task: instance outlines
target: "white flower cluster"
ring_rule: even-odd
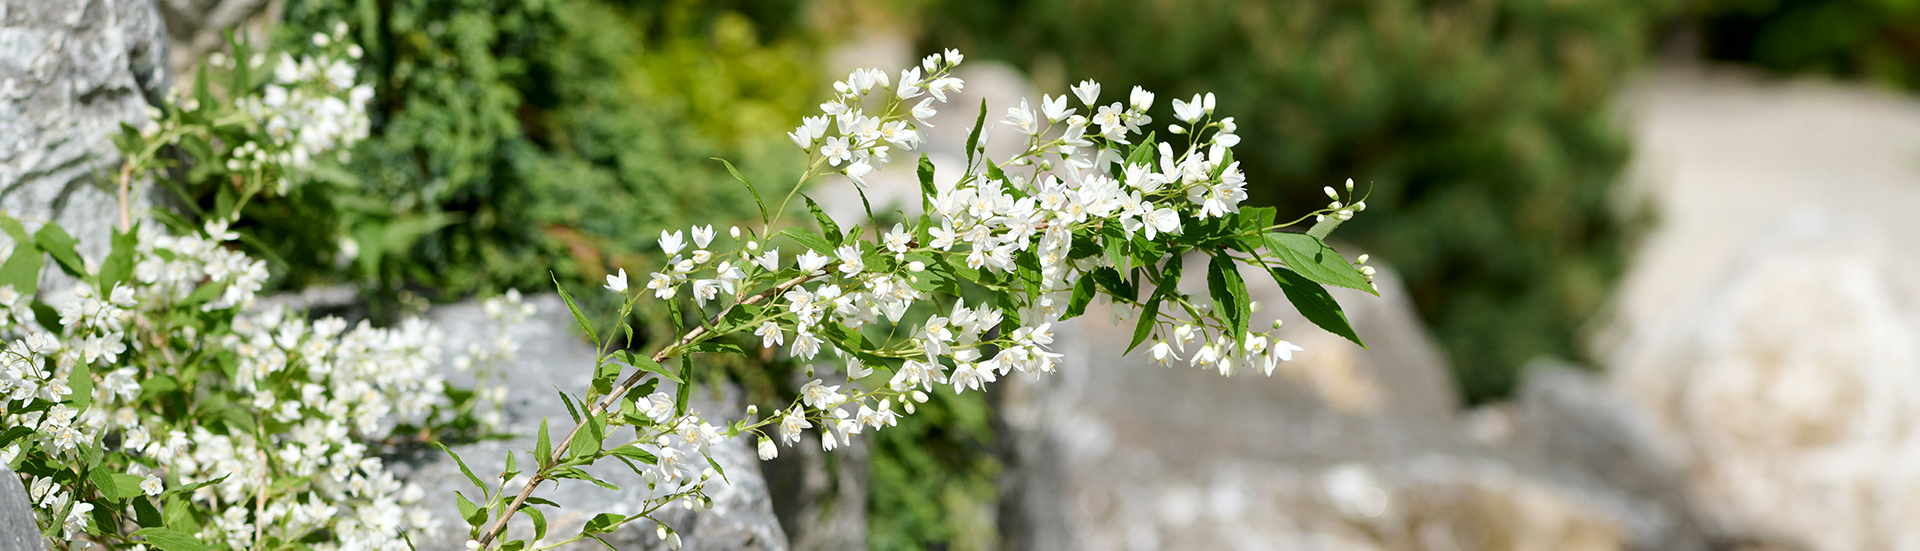
[[[499,429],[504,423],[504,406],[508,389],[505,384],[505,374],[499,370],[501,365],[517,356],[520,345],[513,337],[509,329],[526,321],[536,312],[535,305],[524,301],[518,289],[510,289],[505,293],[482,301],[482,313],[494,322],[496,331],[490,343],[484,345],[478,340],[469,343],[465,351],[453,358],[452,364],[458,372],[475,371],[474,391],[479,400],[489,407],[478,411],[477,418],[489,430]]]
[[[696,304],[739,302],[771,274],[801,274],[749,325],[764,347],[785,346],[791,357],[810,362],[829,346],[826,330],[854,330],[873,322],[901,323],[908,308],[933,298],[920,278],[931,262],[947,262],[1008,279],[1021,277],[1022,258],[1032,259],[1036,294],[995,286],[1011,309],[957,302],[946,312],[895,332],[911,337],[868,352],[904,360],[884,386],[861,391],[858,381],[874,370],[846,351],[848,385],[829,385],[817,378],[801,389],[800,399],[763,423],[778,425],[779,440],[793,446],[807,429],[820,428],[826,450],[846,444],[850,435],[895,424],[895,399],[910,413],[936,384],[949,384],[959,394],[1015,372],[1050,373],[1061,355],[1050,350],[1052,324],[1067,312],[1074,282],[1095,270],[1115,267],[1107,255],[1072,255],[1076,239],[1094,240],[1096,248],[1107,246],[1098,228],[1118,227],[1122,238],[1164,239],[1201,220],[1227,218],[1246,198],[1245,179],[1229,149],[1238,142],[1232,118],[1214,120],[1212,94],[1172,102],[1177,120],[1169,132],[1190,138],[1186,144],[1159,143],[1127,165],[1118,146],[1131,144],[1153,120],[1148,114],[1156,95],[1136,86],[1125,103],[1100,104],[1100,84],[1084,80],[1070,91],[1093,115],[1078,115],[1065,96],[1043,96],[1038,114],[1023,100],[1003,120],[1028,140],[1026,151],[1004,163],[973,166],[975,173],[930,198],[932,223],[915,229],[898,224],[871,243],[849,242],[822,251],[810,248],[787,259],[752,237],[731,252],[711,252],[712,226],[692,228],[694,249],[688,256],[685,234],[662,232],[660,247],[673,258],[646,285],[657,299],[674,299],[680,286],[691,280]],[[877,69],[862,69],[835,85],[837,96],[788,136],[811,154],[812,175],[847,162],[841,171],[856,182],[888,158],[889,145],[912,150],[935,100],[964,87],[946,72],[963,58],[951,49],[903,72],[897,84]],[[1154,320],[1155,356],[1164,361],[1196,339],[1204,341],[1192,362],[1231,375],[1238,365],[1259,365],[1269,372],[1299,348],[1263,334],[1230,335],[1215,325],[1183,323],[1168,314]],[[1130,296],[1112,303],[1122,317],[1138,314]],[[1205,312],[1214,305],[1190,303],[1181,295],[1170,298],[1193,312]],[[884,108],[871,115],[861,108],[873,96],[885,97]],[[626,292],[625,271],[609,278],[609,290]],[[762,437],[761,457],[777,456],[773,438]],[[905,115],[904,100],[929,94]],[[828,120],[839,133],[829,137]]]
[[[905,152],[916,149],[924,139],[918,128],[937,113],[933,101],[948,102],[948,95],[964,90],[964,81],[949,74],[965,58],[958,51],[949,49],[943,54],[927,56],[920,66],[900,71],[898,86],[893,85],[887,72],[877,69],[858,69],[845,80],[834,83],[835,97],[820,106],[824,114],[806,118],[788,137],[799,147],[815,155],[813,167],[823,162],[832,167],[847,166],[837,169],[859,185],[865,186],[864,177],[892,160],[889,151],[894,146]],[[881,103],[880,116],[868,116],[864,108],[876,89],[883,93],[877,101]],[[905,102],[927,95],[910,109],[907,116],[894,114]],[[833,132],[829,134],[828,123],[833,123]]]
[[[418,319],[387,330],[331,318],[310,321],[283,309],[241,314],[265,278],[264,264],[222,245],[235,237],[218,220],[206,226],[207,235],[167,235],[146,225],[132,248],[133,277],[102,297],[89,283],[75,286],[59,310],[58,332],[43,328],[28,307],[33,297],[0,286],[0,330],[12,335],[0,357],[0,425],[33,431],[0,449],[0,462],[13,465],[25,453],[41,454],[54,464],[89,465],[87,457],[119,456],[146,496],[198,483],[187,499],[217,516],[196,535],[203,541],[244,549],[267,537],[290,542],[326,533],[314,549],[406,549],[401,532],[428,533],[439,526],[420,504],[421,489],[398,481],[371,449],[399,423],[415,421],[441,400],[443,380],[432,372],[442,334]],[[73,481],[27,475],[30,493],[44,522],[62,524],[64,538],[81,537],[96,505],[74,497]],[[184,388],[191,397],[214,392],[213,415],[180,417],[150,397]],[[488,313],[504,323],[523,321],[532,311],[515,293],[486,303]],[[188,312],[234,312],[230,325],[177,324],[168,313],[204,300]],[[75,401],[75,378],[84,376],[92,388],[90,400]],[[225,380],[194,376],[208,369],[225,371]],[[508,342],[492,358],[513,352]]]
[[[324,51],[316,56],[297,59],[283,52],[272,69],[273,77],[258,98],[242,101],[242,108],[264,123],[266,132],[275,142],[272,148],[273,161],[282,166],[303,170],[312,168],[314,160],[324,153],[335,152],[344,160],[348,146],[368,136],[370,124],[365,107],[373,98],[373,90],[370,84],[356,84],[357,73],[352,63],[363,55],[358,45],[345,42],[347,26],[343,23],[336,26],[332,34],[314,34],[312,42]],[[245,152],[236,151],[238,159]]]

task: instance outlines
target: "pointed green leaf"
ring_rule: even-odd
[[[437,446],[454,459],[461,472],[466,476],[468,480],[483,491],[483,498],[488,487],[482,480],[471,471],[460,456],[445,445],[439,442],[435,442],[436,447]]]
[[[935,168],[926,153],[921,154],[917,169],[922,194],[923,212],[930,213],[934,211],[932,201],[939,191],[934,179],[934,172]]]
[[[571,296],[557,280],[557,276],[550,271],[550,276],[572,315],[577,323],[594,343],[598,344],[599,340],[592,325]]]
[[[147,546],[164,551],[209,551],[210,548],[188,533],[167,528],[151,527],[136,531],[134,535],[144,538]]]
[[[1156,324],[1159,306],[1163,295],[1156,293],[1144,306],[1136,323],[1130,343],[1123,355],[1129,353],[1148,338]]]
[[[1318,238],[1300,233],[1275,232],[1267,234],[1268,248],[1281,259],[1284,264],[1298,274],[1316,282],[1361,290],[1377,295],[1370,282],[1344,258]]]
[[[1209,293],[1215,304],[1215,308],[1231,327],[1235,342],[1241,342],[1245,337],[1246,330],[1248,305],[1244,283],[1237,270],[1237,263],[1231,258],[1223,254],[1214,256],[1208,267],[1207,281]]]
[[[535,454],[539,467],[544,469],[550,465],[552,456],[550,438],[547,419],[543,417],[539,426],[536,445]]]
[[[665,368],[650,358],[643,356],[629,353],[625,353],[623,357],[628,364],[643,371],[655,373],[669,380],[679,383],[683,382],[678,375]]]
[[[843,244],[844,236],[838,226],[811,197],[801,194],[806,202],[810,211],[818,223],[825,238],[835,246]],[[830,251],[822,254],[831,254]]]
[[[780,233],[806,248],[824,255],[832,256],[835,252],[833,246],[820,236],[808,232],[799,228],[788,228]]]
[[[13,252],[4,264],[0,264],[0,285],[12,285],[16,292],[27,295],[37,294],[37,286],[40,273],[44,266],[45,255],[30,242],[17,242]]]
[[[1290,270],[1283,268],[1274,268],[1270,271],[1289,301],[1303,316],[1316,325],[1334,334],[1345,338],[1364,348],[1366,347],[1350,324],[1341,307],[1326,289],[1319,284],[1305,278]]]
[[[982,130],[985,125],[985,119],[987,108],[987,103],[984,96],[981,101],[981,106],[975,123],[966,141],[966,153],[970,167],[975,155],[979,144],[979,140]]]
[[[712,159],[721,161],[729,173],[737,180],[746,186],[755,200],[762,215],[763,224],[770,220],[769,212],[762,198],[753,184],[741,175],[734,165],[722,158],[715,157]]]
[[[37,247],[51,255],[55,260],[69,275],[84,279],[88,278],[87,270],[76,250],[76,244],[72,237],[56,224],[50,223],[41,227],[34,237],[34,242]]]

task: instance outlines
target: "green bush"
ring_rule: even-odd
[[[1463,2],[1384,0],[1237,2],[1223,1],[948,0],[925,5],[929,45],[950,45],[1027,67],[1045,92],[1064,92],[1061,74],[1090,75],[1103,82],[1139,82],[1160,94],[1155,119],[1171,121],[1170,99],[1216,90],[1222,110],[1237,117],[1244,144],[1241,155],[1255,200],[1292,212],[1325,204],[1319,188],[1353,178],[1369,193],[1368,210],[1343,228],[1343,237],[1401,273],[1419,310],[1449,354],[1464,394],[1475,401],[1509,393],[1522,363],[1539,354],[1580,357],[1576,336],[1600,306],[1621,270],[1626,225],[1615,206],[1615,183],[1629,151],[1607,105],[1623,77],[1641,56],[1660,0],[1490,0]]]
[[[768,154],[788,120],[796,120],[815,88],[812,46],[792,28],[757,28],[753,13],[773,22],[788,20],[780,5],[712,5],[686,1],[623,6],[600,2],[551,3],[538,0],[391,1],[294,0],[287,7],[282,43],[295,47],[315,31],[344,20],[366,53],[363,71],[376,87],[374,135],[326,185],[251,207],[245,227],[296,263],[291,288],[327,279],[358,282],[388,298],[407,288],[440,300],[510,288],[537,289],[549,285],[548,267],[567,285],[592,288],[611,269],[651,267],[659,231],[701,221],[744,219],[755,211],[750,197],[711,157],[732,157],[753,178],[774,183],[797,170],[798,156]]]
[[[1708,58],[1747,62],[1778,71],[1820,73],[1849,77],[1857,77],[1908,88],[1920,87],[1920,8],[1920,4],[1896,0],[1709,0],[1692,5],[1691,10],[1698,21]]]

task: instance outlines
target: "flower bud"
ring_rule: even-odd
[[[476,551],[482,548],[481,544],[475,540],[468,540],[465,544],[466,549],[472,551]]]
[[[673,550],[677,550],[681,548],[682,544],[680,536],[676,533],[670,533],[666,539],[668,547]]]
[[[1274,329],[1279,329],[1283,325],[1283,321],[1279,319],[1273,320],[1272,327]]]
[[[1259,312],[1262,308],[1262,304],[1258,301],[1251,301],[1249,304],[1249,311],[1255,313]]]
[[[1354,187],[1354,183],[1353,179],[1349,178],[1345,182],[1345,186],[1348,191],[1352,191]]]
[[[916,273],[925,271],[925,264],[921,261],[913,261],[908,264],[908,271]]]
[[[772,440],[762,437],[758,443],[757,450],[759,458],[764,461],[772,460],[778,456],[778,449]]]
[[[759,249],[759,245],[755,242],[750,241],[746,245],[747,250],[752,251]]]
[[[910,415],[915,413],[915,407],[913,403],[909,402],[903,401],[904,409],[906,413]]]
[[[921,391],[917,390],[912,393],[911,397],[917,402],[924,403],[929,400],[929,396]]]
[[[757,405],[750,405],[746,407],[745,413],[746,417],[751,418],[757,415]]]
[[[1324,193],[1329,197],[1337,200],[1339,197],[1335,190],[1331,186],[1327,186],[1323,188]]]
[[[731,226],[729,232],[730,236],[736,239],[740,237],[741,231],[738,226]]]

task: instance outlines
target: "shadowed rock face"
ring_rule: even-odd
[[[453,448],[475,472],[484,478],[497,474],[510,450],[521,451],[523,467],[542,418],[547,418],[553,434],[565,434],[572,422],[555,389],[573,391],[590,387],[593,350],[574,334],[575,326],[565,305],[556,296],[529,297],[539,313],[510,331],[521,347],[515,360],[501,367],[509,389],[505,430],[520,436],[509,440],[484,442]],[[674,507],[660,518],[682,535],[685,550],[785,551],[788,541],[773,513],[750,437],[743,436],[714,449],[713,458],[724,470],[731,484],[715,479],[708,486],[714,509],[696,512]],[[559,502],[565,509],[545,511],[551,542],[575,535],[588,519],[602,512],[637,514],[649,492],[644,482],[625,466],[611,462],[585,470],[622,489],[613,492],[580,480],[563,480],[547,484],[534,495]],[[419,543],[422,549],[462,551],[467,532],[451,496],[458,490],[473,498],[475,490],[451,459],[436,450],[394,467],[404,479],[421,485],[443,526],[440,537]],[[470,343],[488,344],[500,333],[497,324],[484,316],[477,303],[464,303],[436,308],[430,317],[449,336],[443,348],[450,351],[464,350]],[[619,549],[666,549],[650,522],[635,522],[604,538]],[[715,423],[741,411],[737,394],[716,395],[704,388],[696,390],[690,410],[715,415]],[[451,383],[469,386],[473,375],[442,366]],[[531,536],[531,525],[522,517],[508,529],[522,537]],[[603,548],[602,544],[588,540],[564,548],[581,550]]]
[[[1111,328],[1101,307],[1064,329],[1055,349],[1069,359],[1056,374],[1012,380],[1001,405],[1014,439],[1016,468],[1002,517],[1011,549],[1324,549],[1487,550],[1681,548],[1635,523],[1630,513],[1645,501],[1602,484],[1583,484],[1577,475],[1554,475],[1513,460],[1504,449],[1466,439],[1456,395],[1440,357],[1413,315],[1398,281],[1382,270],[1379,299],[1356,292],[1334,292],[1370,349],[1364,349],[1316,328],[1293,312],[1269,277],[1250,271],[1245,274],[1254,299],[1267,305],[1257,320],[1262,327],[1276,316],[1286,323],[1276,334],[1306,348],[1270,376],[1247,370],[1230,377],[1187,367],[1164,368],[1141,356],[1120,356],[1130,337],[1131,323]]]
[[[5,0],[0,3],[0,208],[33,226],[54,220],[82,243],[82,253],[91,258],[104,257],[110,229],[118,222],[118,204],[108,183],[117,170],[121,159],[110,137],[125,124],[138,128],[147,120],[146,110],[172,83],[167,64],[168,36],[152,0]]]

